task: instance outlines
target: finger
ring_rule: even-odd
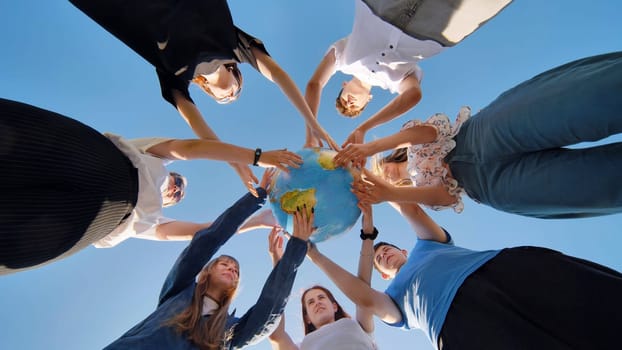
[[[286,161],[282,161],[281,163],[285,164],[290,167],[295,168],[300,168],[300,167],[302,163],[294,159],[286,159]]]
[[[252,183],[257,184],[259,183],[258,178],[251,172],[250,176]]]
[[[284,240],[282,236],[277,236],[276,241],[277,239],[277,247],[280,249],[284,248],[283,247]]]
[[[258,194],[256,190],[252,184],[248,184],[247,182],[247,188],[250,193],[255,197],[258,198]]]
[[[276,164],[276,167],[280,170],[288,174],[290,173],[290,171],[287,166],[283,165],[279,163],[280,164]]]

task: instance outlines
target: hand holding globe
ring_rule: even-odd
[[[336,152],[328,149],[320,148],[306,148],[295,152],[303,158],[303,164],[298,168],[291,168],[289,174],[281,171],[273,179],[269,201],[274,215],[278,222],[285,230],[292,232],[293,226],[293,214],[297,208],[306,208],[309,213],[312,207],[315,211],[315,225],[317,229],[309,239],[313,242],[319,242],[347,232],[356,222],[361,212],[357,205],[357,198],[351,191],[351,184],[354,177],[349,169],[336,166],[333,161]]]

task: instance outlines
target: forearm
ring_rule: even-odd
[[[374,128],[390,121],[398,117],[407,112],[419,102],[421,98],[421,94],[419,89],[411,89],[402,93],[397,96],[379,111],[359,125],[357,128],[365,133]]]
[[[215,133],[208,125],[205,121],[201,113],[193,103],[184,98],[182,94],[175,90],[174,89],[173,94],[178,112],[199,138],[211,140],[219,140],[218,136]]]
[[[279,68],[281,74],[273,74],[273,78],[275,82],[294,106],[300,113],[308,126],[313,130],[323,130],[316,118],[316,114],[311,109],[300,91],[288,74]],[[317,106],[316,111],[317,113]]]
[[[414,203],[395,203],[391,202],[390,204],[408,221],[419,239],[437,241],[443,243],[447,243],[447,236],[441,227],[433,221],[431,217],[418,205]]]
[[[414,203],[432,206],[447,206],[453,204],[457,201],[456,197],[450,194],[449,193],[445,186],[440,185],[436,186],[423,186],[419,187],[415,186],[392,186],[385,196],[384,201]]]
[[[318,83],[314,82],[308,82],[305,92],[305,98],[306,102],[310,109],[313,115],[317,118],[317,116],[321,99],[322,86]]]
[[[285,330],[285,317],[286,316],[282,315],[279,324],[272,334],[269,337],[270,342],[273,350],[298,350],[298,348]]]
[[[156,227],[156,237],[160,240],[164,241],[168,241],[191,240],[195,233],[202,229],[207,228],[212,224],[210,223],[199,223],[179,221],[174,221],[162,224],[161,224]]]
[[[254,160],[255,150],[234,145],[215,140],[199,139],[191,139],[189,140],[170,140],[151,147],[148,151],[153,154],[166,159],[179,160],[207,159],[248,164],[252,164]]]
[[[370,287],[368,282],[366,282],[353,275],[315,249],[307,255],[337,286],[352,302],[363,307],[369,308],[373,306],[373,300],[371,296],[374,291]]]

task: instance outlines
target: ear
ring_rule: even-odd
[[[342,88],[344,88],[348,83],[349,82],[346,81],[342,82]]]
[[[406,257],[408,256],[408,251],[404,249],[401,249],[402,254]]]
[[[337,304],[334,302],[332,303],[333,309],[334,310],[332,311],[337,312],[338,308]]]

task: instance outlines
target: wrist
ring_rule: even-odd
[[[258,163],[260,158],[262,154],[262,152],[261,148],[256,148],[254,154],[254,159],[252,165],[254,166],[258,166]]]
[[[373,227],[373,231],[370,233],[364,231],[366,230],[361,229],[360,234],[360,238],[363,240],[372,240],[372,241],[376,239],[379,233],[376,227]]]

